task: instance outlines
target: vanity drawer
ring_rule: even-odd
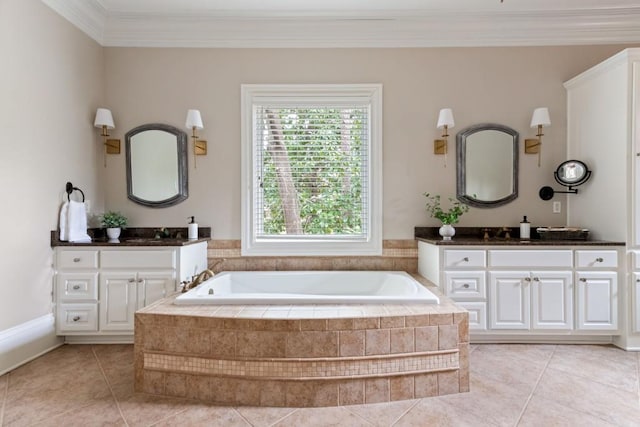
[[[98,327],[97,304],[58,304],[57,323],[58,321],[57,328],[58,333],[71,332],[78,332],[97,331]]]
[[[486,263],[486,256],[484,250],[444,250],[444,262],[445,268],[455,268],[478,267],[485,267]]]
[[[473,299],[482,300],[486,299],[486,288],[485,271],[456,271],[452,272],[445,272],[446,295],[456,300],[461,299]]]
[[[111,251],[103,250],[100,254],[101,268],[134,268],[138,270],[146,268],[155,268],[172,269],[176,268],[176,256],[174,250],[157,250],[159,251],[143,250],[127,251],[117,250]]]
[[[520,267],[529,269],[540,267],[564,267],[571,268],[573,265],[573,254],[571,250],[489,250],[489,265],[492,267]]]
[[[97,286],[98,282],[98,273],[59,273],[56,279],[58,301],[96,300],[97,300],[98,296]]]
[[[58,269],[70,269],[93,268],[98,268],[98,250],[60,250],[58,252],[56,261]]]
[[[576,253],[576,264],[578,268],[605,268],[616,267],[618,266],[617,251],[587,250],[578,250]]]

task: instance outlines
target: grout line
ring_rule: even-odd
[[[415,403],[412,405],[397,418],[391,425],[391,426],[395,425],[408,413],[420,403],[423,399],[417,399]]]
[[[244,420],[248,425],[253,427],[254,425],[244,416],[243,415],[243,414],[238,411],[236,407],[231,408],[233,412],[234,412],[241,417],[240,418]]]
[[[557,349],[557,345],[555,345],[551,354],[540,374],[534,386],[523,407],[516,421],[515,426],[519,425],[524,414],[534,394],[538,387],[540,382],[548,367]]]
[[[181,414],[187,411],[188,411],[189,408],[186,408],[178,412],[170,414],[156,421],[149,425],[149,427],[153,427],[166,420]]]
[[[375,425],[368,420],[364,418],[360,415],[357,413],[350,410],[349,410],[348,406],[342,406],[342,408],[346,409],[349,413],[355,416],[363,421],[369,425],[373,426]]]
[[[95,351],[95,346],[91,346],[91,349],[99,369],[105,381],[120,415],[123,421],[127,427],[129,426],[129,424],[123,413],[118,400],[112,387],[108,379],[101,363]]]
[[[271,427],[284,420],[300,410],[300,408],[295,408],[292,412],[277,420],[271,424],[270,425],[269,427]],[[254,425],[252,424],[251,424],[252,426]]]
[[[9,384],[11,374],[10,372],[6,374],[6,378],[4,390],[4,396],[0,405],[0,426],[4,426],[4,417],[6,405],[6,402],[8,398],[8,394]]]

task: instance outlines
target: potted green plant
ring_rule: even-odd
[[[456,224],[464,213],[469,212],[469,206],[451,198],[447,198],[452,206],[448,210],[444,210],[441,205],[441,195],[432,195],[428,193],[423,194],[427,198],[426,209],[432,217],[441,221],[443,225],[440,228],[439,233],[443,238],[443,240],[450,240],[455,234],[455,230],[452,224]]]
[[[106,228],[108,238],[112,240],[114,239],[118,239],[121,233],[122,228],[124,228],[127,224],[127,219],[124,215],[119,212],[113,211],[108,211],[103,214],[100,219],[103,227]]]

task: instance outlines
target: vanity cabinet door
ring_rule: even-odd
[[[532,306],[532,325],[533,329],[542,329],[569,330],[573,329],[573,298],[572,271],[558,272],[544,272],[531,272]]]
[[[530,273],[521,271],[503,271],[499,272],[489,272],[490,290],[490,329],[500,330],[504,329],[509,330],[525,330],[530,329],[531,283]]]
[[[634,318],[633,326],[636,333],[640,332],[640,273],[636,272],[633,274],[632,291],[632,302],[633,300],[632,310]],[[638,257],[638,255],[635,256]]]
[[[99,311],[100,327],[100,331],[133,331],[134,325],[134,314],[137,307],[137,278],[135,272],[109,272],[101,274],[100,280],[100,307]]]
[[[154,302],[167,296],[173,292],[175,288],[175,278],[173,270],[166,272],[139,272],[137,276],[137,309],[142,308]]]
[[[577,328],[580,330],[616,330],[618,326],[617,272],[593,272],[595,271],[583,272],[576,272],[577,300]]]

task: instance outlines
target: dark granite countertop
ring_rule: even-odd
[[[503,237],[494,238],[494,233],[499,227],[456,227],[456,235],[450,240],[444,241],[438,232],[439,227],[415,227],[415,239],[417,240],[436,245],[451,246],[626,246],[625,242],[610,241],[602,240],[569,240],[541,239],[539,235],[535,232],[535,227],[531,228],[531,239],[522,241],[519,237],[519,227],[514,227],[510,228],[510,232],[511,238],[507,239]],[[485,228],[491,230],[489,239],[483,239]]]
[[[166,246],[184,246],[209,241],[211,238],[211,227],[199,227],[198,232],[198,239],[191,240],[183,237],[188,235],[187,227],[169,228],[163,229],[160,227],[139,227],[123,229],[119,239],[111,241],[106,237],[104,229],[94,228],[87,230],[88,234],[92,237],[92,241],[87,243],[78,243],[63,241],[59,240],[59,232],[56,230],[51,232],[51,247],[65,246],[66,247],[80,247],[103,246],[115,247]],[[161,234],[167,237],[155,237]]]

